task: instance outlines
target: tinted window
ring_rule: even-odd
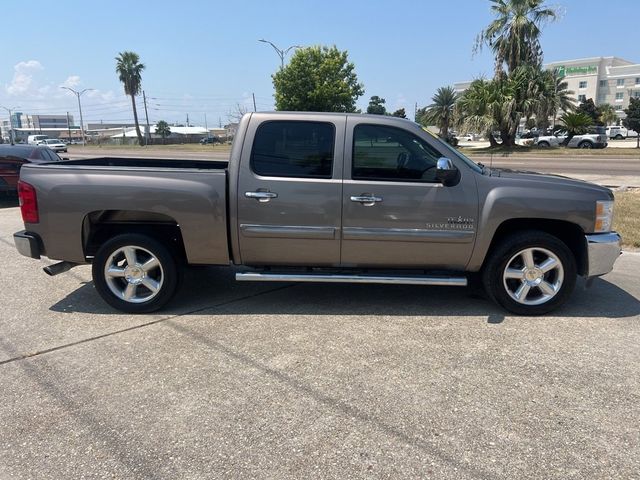
[[[34,147],[23,146],[15,145],[14,146],[10,145],[0,145],[0,156],[13,156],[26,159],[30,157],[34,149]]]
[[[435,182],[437,160],[441,155],[423,140],[407,131],[392,127],[368,125],[357,125],[354,130],[352,178],[358,180],[381,180],[404,181]]]
[[[261,124],[256,133],[251,156],[251,168],[255,173],[265,176],[331,178],[332,171],[335,130],[333,124],[317,122],[289,121],[272,121]]]

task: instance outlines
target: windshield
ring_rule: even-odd
[[[418,124],[416,124],[425,132],[429,134],[431,137],[439,142],[439,146],[444,147],[448,152],[452,153],[466,163],[470,167],[474,170],[479,173],[483,173],[483,166],[482,166],[474,162],[459,151],[451,146],[446,142],[441,139],[430,132],[424,127]]]

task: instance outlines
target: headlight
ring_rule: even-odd
[[[599,233],[610,232],[612,227],[613,213],[614,205],[614,201],[596,201],[596,216],[594,232]]]

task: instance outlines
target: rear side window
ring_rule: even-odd
[[[250,163],[252,169],[257,175],[268,176],[311,178],[331,178],[334,155],[335,129],[333,124],[322,122],[292,121],[272,121],[263,123],[259,126],[254,140]]]

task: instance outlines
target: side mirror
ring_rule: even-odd
[[[446,186],[450,186],[456,183],[459,175],[459,170],[455,167],[450,159],[445,157],[442,157],[437,160],[436,173],[436,179],[444,185]]]

